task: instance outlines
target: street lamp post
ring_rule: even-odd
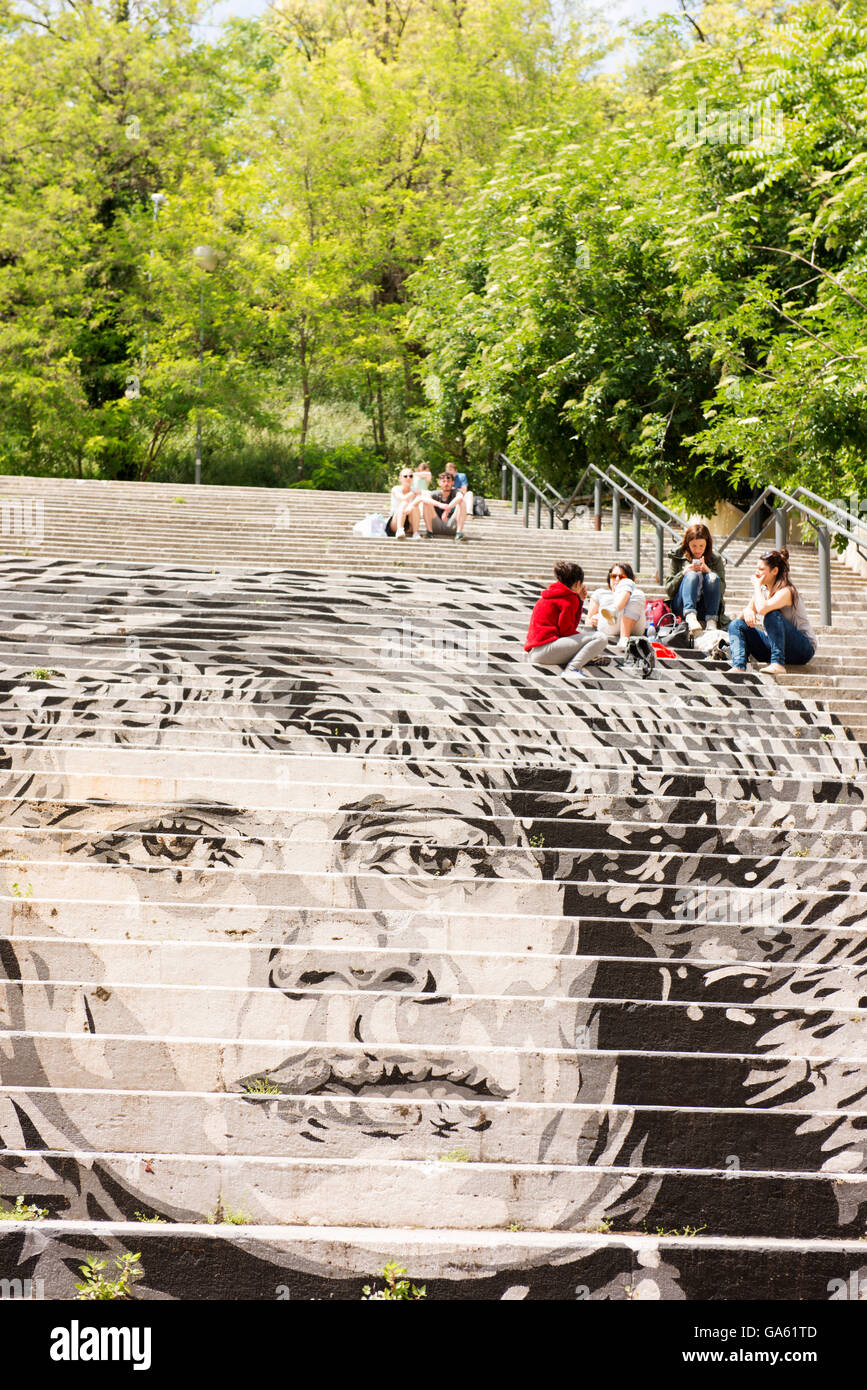
[[[204,304],[204,278],[200,284],[199,361],[198,382],[199,390],[199,409],[197,416],[195,470],[194,482],[198,486],[201,482],[201,397],[203,381]],[[218,253],[208,245],[199,245],[194,248],[193,257],[201,270],[210,273],[216,269],[219,259]]]

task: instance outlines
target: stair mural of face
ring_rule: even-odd
[[[862,1233],[865,1207],[863,1041],[865,867],[839,847],[865,824],[858,745],[846,765],[825,754],[814,779],[806,758],[740,718],[746,689],[658,672],[655,701],[615,698],[619,674],[605,667],[580,697],[561,697],[554,677],[518,666],[493,682],[459,659],[394,665],[375,644],[408,581],[361,578],[347,591],[318,577],[105,567],[98,580],[73,563],[61,566],[70,611],[33,619],[47,574],[19,563],[23,634],[64,634],[63,681],[5,690],[4,850],[10,868],[3,906],[1,1185],[70,1219],[129,1219],[142,1208],[176,1222],[202,1221],[220,1207],[243,1208],[257,1224],[478,1228],[601,1235],[576,1250],[487,1251],[484,1268],[428,1282],[444,1296],[500,1297],[518,1284],[531,1297],[629,1297],[624,1253],[607,1234],[702,1226],[711,1234],[750,1234],[751,1211],[772,1189],[778,1235]],[[313,1298],[352,1288],[371,1273],[364,1250],[298,1262],[281,1246],[253,1256],[240,1237],[192,1295],[170,1246],[147,1266],[149,1286],[175,1296],[271,1296],[278,1285]],[[531,592],[478,594],[471,595],[492,647],[508,651]],[[659,1297],[711,1297],[700,1263],[663,1256],[642,1276]],[[819,716],[770,692],[769,715],[807,732]],[[72,1236],[40,1250],[40,1268],[72,1268],[81,1249]],[[822,858],[792,853],[796,840],[828,849]],[[445,589],[429,579],[430,610],[438,611]]]

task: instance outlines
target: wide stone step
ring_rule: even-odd
[[[759,991],[789,1005],[816,999],[855,1011],[867,1007],[864,982],[859,983],[853,968],[867,964],[867,932],[848,937],[797,934],[797,954],[775,948],[772,957],[753,940],[753,954],[734,955],[721,941],[694,941],[692,955],[683,955],[683,943],[660,943],[660,953],[652,958],[628,954],[628,944],[613,935],[611,955],[584,951],[580,935],[573,954],[452,951],[366,944],[364,949],[314,943],[290,945],[279,941],[260,944],[236,941],[100,938],[98,956],[89,937],[16,935],[11,941],[14,951],[14,978],[30,981],[73,981],[88,989],[104,984],[199,986],[243,989],[257,983],[294,993],[420,988],[441,994],[525,994],[616,999],[623,998],[752,1002]]]
[[[20,900],[32,912],[44,915],[46,905],[104,902],[147,913],[150,904],[177,905],[196,897],[210,899],[215,914],[254,903],[260,912],[314,912],[326,907],[349,910],[361,903],[369,910],[499,913],[555,915],[566,905],[586,917],[611,916],[613,907],[629,917],[666,920],[678,926],[700,920],[744,919],[756,926],[809,924],[821,917],[825,925],[854,926],[867,911],[867,895],[839,874],[824,884],[814,865],[812,873],[820,882],[797,883],[794,873],[782,872],[754,886],[739,881],[709,885],[696,880],[677,861],[665,877],[660,870],[659,879],[629,878],[615,865],[608,880],[588,875],[561,882],[501,876],[488,879],[449,873],[408,875],[402,872],[244,872],[222,868],[130,868],[104,864],[17,867],[9,877],[0,901],[11,905]]]
[[[730,1051],[758,1051],[766,1036],[802,1035],[814,1057],[833,1055],[842,1047],[858,1049],[866,1020],[830,984],[819,983],[818,992],[828,996],[811,1005],[786,1003],[786,988],[766,999],[757,979],[747,1002],[738,1001],[736,988],[729,1000],[640,1000],[545,996],[424,993],[393,987],[335,991],[298,989],[294,984],[236,989],[221,986],[125,985],[106,980],[97,985],[60,981],[0,981],[0,1026],[50,1034],[78,1029],[100,1037],[147,1036],[165,1040],[192,1039],[267,1041],[304,1039],[309,1043],[334,1043],[337,1047],[352,1039],[375,1039],[377,1046],[397,1048],[423,1033],[431,1048],[462,1047],[477,1037],[512,1046],[518,1063],[525,1048],[586,1048],[598,1037],[617,1037],[622,1046],[643,1045],[646,1052],[717,1051],[723,1032]],[[866,1039],[859,1046],[867,1057]],[[807,981],[802,993],[816,983]]]
[[[722,885],[737,891],[796,885],[800,889],[826,889],[846,893],[867,893],[867,865],[844,858],[828,858],[818,853],[779,855],[737,855],[709,846],[704,853],[688,854],[676,846],[666,850],[609,845],[607,849],[566,850],[516,843],[501,845],[462,845],[437,839],[434,826],[418,839],[396,827],[389,838],[344,838],[336,845],[316,839],[284,842],[281,846],[252,844],[250,838],[209,834],[200,826],[189,834],[179,822],[174,830],[103,830],[94,816],[83,842],[82,829],[59,832],[46,843],[18,833],[12,840],[0,829],[0,860],[9,860],[21,879],[24,864],[32,887],[45,887],[47,873],[57,880],[59,896],[67,896],[80,879],[63,856],[85,860],[102,874],[114,869],[158,872],[163,869],[212,872],[230,868],[241,875],[241,863],[255,855],[257,862],[238,879],[244,887],[268,890],[285,880],[291,893],[297,874],[316,875],[389,871],[391,878],[408,886],[429,885],[431,878],[447,874],[450,883],[495,878],[517,884],[523,878],[560,884],[629,883],[668,885],[698,882],[710,891]]]
[[[112,1260],[126,1251],[140,1251],[145,1277],[135,1296],[199,1300],[360,1300],[365,1285],[383,1288],[382,1269],[398,1255],[413,1282],[425,1285],[428,1299],[519,1300],[706,1300],[719,1298],[810,1301],[849,1298],[864,1271],[863,1246],[856,1240],[682,1235],[606,1235],[601,1233],[482,1231],[393,1227],[214,1226],[81,1221],[39,1223],[39,1238],[60,1258],[29,1261],[24,1267],[35,1278],[42,1277],[45,1297],[73,1299],[80,1266],[89,1253]],[[20,1265],[21,1233],[0,1226],[0,1267],[14,1275]]]
[[[338,845],[327,844],[313,829],[305,836],[303,823],[290,840],[256,841],[258,870],[283,873],[332,873],[340,869],[362,871],[387,864],[413,878],[447,873],[452,878],[528,877],[563,883],[615,880],[637,876],[663,884],[684,869],[712,887],[725,880],[734,887],[758,887],[774,880],[781,858],[792,858],[784,870],[785,882],[817,887],[846,885],[846,891],[867,891],[867,865],[853,864],[849,856],[834,858],[815,845],[809,856],[797,846],[782,844],[776,852],[732,855],[731,848],[706,843],[700,852],[687,852],[683,845],[618,845],[613,841],[582,849],[542,848],[543,835],[535,835],[532,846],[522,841],[517,827],[504,845],[439,839],[434,825],[417,837],[401,824],[379,827],[377,838],[355,838],[347,825]],[[98,824],[104,817],[91,816],[86,844],[82,844],[82,830],[0,830],[0,858],[29,866],[62,866],[65,855],[84,856],[101,866],[169,867],[236,867],[253,849],[250,835],[212,834],[199,824],[189,827],[175,814],[174,825],[157,834],[150,827],[112,830]]]
[[[247,1217],[247,1224],[282,1222],[313,1226],[393,1226],[398,1219],[410,1227],[426,1227],[432,1202],[449,1210],[452,1228],[467,1230],[502,1230],[513,1224],[532,1230],[549,1231],[566,1227],[589,1232],[599,1230],[594,1211],[605,1188],[658,1187],[665,1180],[667,1169],[638,1167],[615,1169],[602,1164],[533,1164],[372,1158],[293,1158],[159,1154],[149,1150],[150,1175],[143,1170],[145,1157],[105,1153],[68,1153],[46,1150],[44,1158],[10,1150],[6,1158],[16,1163],[16,1179],[36,1204],[57,1185],[52,1175],[40,1181],[39,1170],[52,1162],[62,1164],[67,1183],[79,1191],[95,1187],[100,1170],[123,1167],[132,1198],[179,1221],[212,1219],[220,1208]],[[778,1196],[750,1226],[741,1213],[742,1235],[777,1233],[819,1237],[827,1227],[826,1210],[838,1196],[856,1209],[867,1200],[867,1179],[848,1176],[794,1175],[772,1172],[755,1176],[746,1171],[737,1181],[751,1187],[759,1213],[762,1192],[773,1185]],[[730,1200],[730,1180],[724,1172],[700,1174],[687,1170],[673,1173],[683,1197],[689,1192],[697,1226],[702,1225]],[[731,1215],[722,1230],[729,1234]]]
[[[578,1099],[597,1104],[608,1100],[615,1080],[619,1104],[684,1107],[741,1104],[747,1096],[752,1107],[822,1108],[832,1096],[837,1108],[867,1111],[867,1088],[864,1084],[865,1047],[863,1023],[848,1027],[848,1051],[821,1036],[806,1042],[794,1031],[783,1033],[773,1052],[743,1053],[727,1049],[728,1033],[720,1022],[717,1050],[680,1052],[673,1049],[633,1046],[549,1048],[450,1044],[446,1052],[430,1044],[409,1043],[380,1047],[367,1043],[320,1043],[297,1039],[247,1041],[81,1033],[42,1033],[10,1029],[4,1032],[6,1085],[32,1088],[49,1076],[53,1087],[116,1089],[120,1077],[128,1090],[240,1091],[261,1077],[292,1094],[333,1091],[343,1095],[387,1089],[388,1095],[415,1098],[429,1087],[464,1098],[497,1100],[513,1097],[560,1104]],[[694,1033],[700,1043],[700,1019],[696,1017]],[[785,1050],[786,1036],[799,1050]]]
[[[784,804],[772,805],[767,824],[755,823],[755,803],[717,803],[717,818],[709,820],[707,815],[687,816],[693,808],[675,799],[664,800],[653,809],[669,813],[669,819],[652,819],[634,806],[632,819],[606,819],[595,814],[593,803],[563,801],[558,816],[543,816],[538,806],[529,826],[516,816],[475,815],[471,824],[449,821],[447,847],[544,848],[691,854],[695,853],[828,859],[847,858],[860,851],[867,814],[844,807],[820,821],[815,811],[797,821]],[[220,806],[170,803],[148,805],[141,822],[142,808],[136,803],[52,802],[0,797],[0,814],[6,827],[0,830],[0,849],[28,859],[35,845],[65,848],[81,842],[82,831],[129,836],[135,842],[155,834],[181,837],[191,845],[208,840],[217,829],[230,847],[247,846],[253,837],[269,852],[280,855],[287,846],[322,843],[321,829],[315,820],[300,819],[292,812],[245,810],[243,826],[219,823]],[[403,842],[437,842],[437,823],[430,824],[426,811],[404,806],[401,798],[383,796],[373,808],[342,810],[341,844],[377,830],[379,839],[392,834]],[[207,820],[208,814],[218,815],[218,824]]]
[[[99,1136],[98,1153],[128,1154],[160,1165],[168,1155],[309,1158],[405,1158],[414,1162],[521,1163],[544,1169],[549,1165],[588,1165],[602,1131],[617,1137],[602,1165],[610,1171],[634,1169],[635,1129],[652,1136],[652,1169],[710,1174],[741,1183],[751,1175],[788,1174],[846,1188],[840,1195],[850,1207],[867,1201],[867,1175],[846,1171],[853,1155],[842,1148],[824,1161],[821,1175],[802,1166],[812,1154],[807,1135],[846,1127],[853,1139],[863,1121],[862,1111],[789,1109],[761,1110],[738,1107],[681,1108],[534,1102],[337,1094],[155,1092],[56,1088],[52,1091],[10,1087],[7,1096],[37,1119],[41,1140],[55,1153],[79,1153],[82,1136]],[[32,1159],[33,1150],[16,1150]]]

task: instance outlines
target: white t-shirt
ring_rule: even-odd
[[[405,493],[399,483],[391,489],[390,513],[392,516],[397,514],[409,503],[417,501],[417,495],[410,489]]]
[[[617,605],[625,593],[629,595],[625,607],[620,611],[620,615],[638,621],[645,613],[645,596],[643,591],[635,585],[635,581],[625,578],[618,582],[614,590],[600,587],[592,593],[591,600],[596,601],[601,609],[605,609],[617,616]]]

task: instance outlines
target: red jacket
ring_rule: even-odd
[[[557,581],[542,593],[533,610],[524,647],[528,651],[535,647],[545,645],[562,637],[575,635],[580,624],[583,607],[582,599],[569,587]]]

